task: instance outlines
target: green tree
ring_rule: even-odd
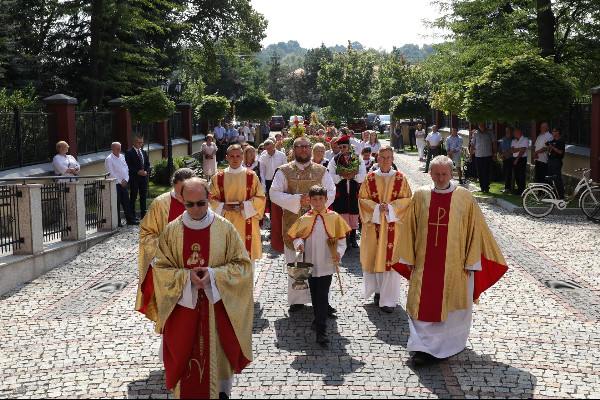
[[[351,119],[363,116],[367,111],[370,89],[373,83],[374,60],[372,55],[354,49],[349,42],[346,52],[335,54],[332,63],[323,65],[318,78],[318,87],[329,105],[330,118],[343,118]]]
[[[389,114],[390,110],[390,103],[389,99],[396,95],[417,89],[408,87],[409,81],[408,76],[411,72],[410,66],[406,62],[402,53],[395,49],[384,58],[377,71],[375,83],[373,89],[373,108],[381,114]]]
[[[538,56],[524,55],[515,58],[500,60],[492,64],[485,69],[482,75],[469,84],[464,103],[465,115],[469,121],[480,122],[491,120],[508,121],[517,121],[542,120],[561,115],[568,109],[574,90],[565,75],[564,69],[552,62]]]
[[[197,108],[196,110],[201,120],[207,120],[211,121],[224,119],[228,114],[230,109],[230,105],[226,97],[215,94],[211,95],[203,96],[202,102]]]
[[[268,63],[268,90],[271,96],[275,101],[279,101],[283,99],[283,84],[282,80],[285,74],[281,65],[280,58],[277,52],[273,53],[269,62]]]
[[[428,114],[430,110],[429,99],[424,95],[411,92],[401,95],[397,101],[391,106],[391,112],[397,120],[409,117],[422,117]]]
[[[319,72],[324,64],[333,62],[333,52],[322,43],[320,47],[311,49],[306,54],[303,65],[305,84],[305,94],[307,103],[317,105],[322,107],[327,105],[323,98],[320,90],[318,87],[318,78]]]
[[[175,111],[175,103],[167,98],[164,92],[159,87],[154,87],[146,90],[137,95],[124,97],[124,107],[130,111],[131,116],[134,121],[142,123],[149,123],[166,121]]]
[[[269,96],[260,91],[258,92],[251,92],[245,95],[243,99],[239,99],[235,104],[235,113],[239,119],[262,120],[267,120],[274,114],[277,103],[269,98]]]

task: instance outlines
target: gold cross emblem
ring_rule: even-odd
[[[444,208],[440,207],[438,209],[438,216],[437,223],[429,223],[429,225],[437,226],[436,227],[436,236],[435,247],[439,246],[438,245],[439,226],[448,226],[448,224],[441,224],[440,221],[444,219],[447,213],[447,212]]]

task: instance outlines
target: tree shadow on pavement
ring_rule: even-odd
[[[166,389],[165,382],[165,375],[163,370],[156,370],[150,372],[149,376],[145,379],[136,380],[127,384],[128,394],[127,398],[152,398],[159,394],[161,398],[165,395],[171,395],[170,391]]]
[[[423,368],[415,368],[410,359],[405,364],[417,375],[422,385],[441,398],[457,397],[461,398],[470,397],[486,397],[493,398],[498,396],[506,398],[532,398],[537,384],[537,378],[528,372],[506,364],[492,360],[490,356],[478,354],[472,350],[467,348],[459,354],[442,361],[438,364]]]
[[[310,329],[313,318],[312,307],[305,307],[305,309],[285,318],[280,319],[275,322],[277,341],[276,345],[280,349],[296,355],[290,366],[300,373],[307,374],[322,375],[323,384],[330,386],[339,386],[344,384],[344,376],[351,374],[363,367],[366,363],[354,359],[347,353],[346,346],[351,343],[347,338],[338,333],[338,326],[335,320],[329,320],[327,332],[330,342],[326,349],[315,342],[315,333]],[[300,351],[303,355],[297,355]]]

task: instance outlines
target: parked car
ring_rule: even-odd
[[[279,116],[272,116],[270,120],[269,121],[269,127],[271,131],[281,131],[285,126],[285,121],[283,117],[284,116],[277,115]]]
[[[386,131],[390,132],[389,131],[390,129],[391,119],[390,115],[380,115],[379,118],[380,119],[379,126],[379,130],[382,134]]]
[[[374,113],[367,113],[366,120],[365,118],[367,129],[371,130],[373,129],[377,129],[376,122],[377,121],[378,123],[378,115]]]
[[[355,118],[352,120],[353,122],[348,124],[348,128],[356,133],[360,133],[367,130],[366,118]]]

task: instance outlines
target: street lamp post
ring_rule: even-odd
[[[173,143],[174,132],[173,121],[168,121],[168,168],[169,180],[173,175],[174,171],[173,148]],[[175,92],[176,101],[178,100],[182,90],[183,82],[177,77],[173,83]],[[168,95],[171,82],[162,78],[157,82],[165,94]]]

